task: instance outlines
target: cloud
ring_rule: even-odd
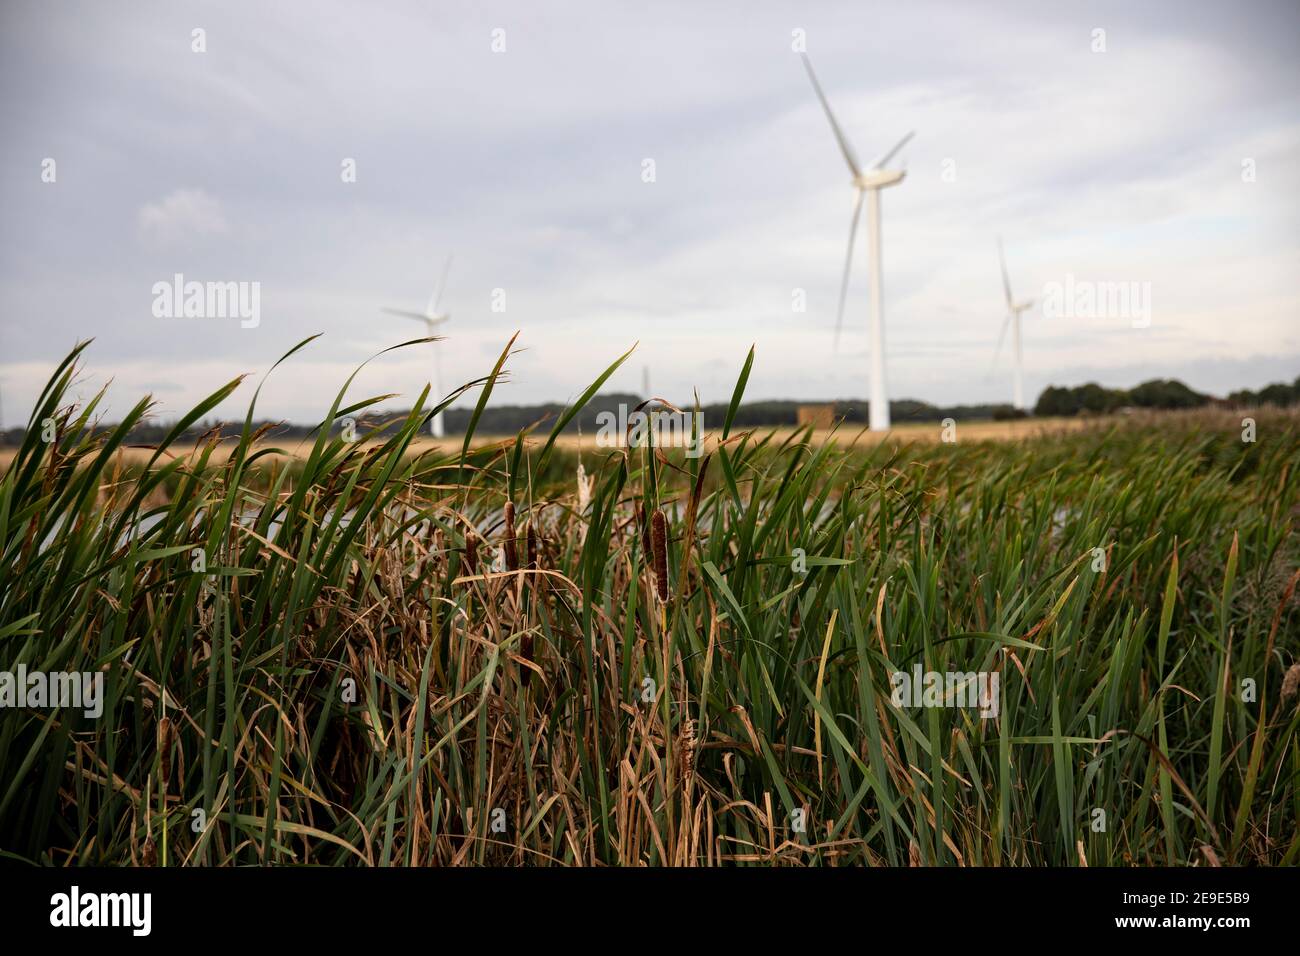
[[[220,202],[200,189],[178,189],[161,199],[143,205],[136,216],[140,233],[148,241],[166,245],[194,238],[227,234],[228,225]]]
[[[859,235],[840,351],[831,348],[851,199],[844,163],[789,40],[800,26],[837,116],[864,160],[879,154],[911,128],[907,181],[883,197],[885,312],[891,393],[949,404],[1009,398],[1006,357],[989,373],[1003,309],[995,236],[1004,235],[1015,294],[1028,299],[1062,277],[1151,283],[1152,328],[1025,315],[1024,342],[1028,392],[1086,374],[1122,386],[1158,374],[1204,389],[1257,387],[1275,372],[1252,363],[1265,354],[1300,371],[1300,206],[1300,86],[1292,48],[1300,7],[1262,0],[1250,18],[1206,0],[1152,0],[1091,11],[1011,0],[979,5],[937,0],[894,7],[886,18],[860,4],[709,6],[666,0],[653,11],[581,0],[561,16],[542,16],[521,0],[505,0],[491,10],[399,0],[380,9],[326,0],[313,18],[234,0],[207,11],[208,52],[190,51],[191,14],[171,3],[140,0],[148,14],[123,19],[97,3],[73,0],[10,19],[0,31],[0,155],[0,257],[0,374],[29,361],[50,369],[76,340],[98,336],[87,366],[114,378],[114,414],[159,378],[213,388],[236,370],[260,369],[307,334],[327,334],[276,372],[265,413],[309,422],[329,404],[337,374],[414,331],[379,307],[423,305],[449,252],[457,256],[442,305],[453,315],[441,353],[446,384],[482,376],[513,332],[522,330],[509,384],[493,400],[531,402],[572,396],[636,340],[641,347],[608,386],[636,390],[646,364],[658,395],[726,400],[750,342],[758,346],[747,398],[866,395],[867,242]],[[204,279],[260,282],[263,320],[255,331],[224,323],[162,322],[150,313],[151,284],[177,272]],[[372,387],[413,396],[427,379],[427,353],[411,350],[386,359]],[[41,184],[30,157],[57,156],[59,184]],[[12,413],[39,393],[14,383],[4,398]],[[507,29],[509,53],[491,53],[490,29]],[[1091,30],[1105,26],[1109,52],[1092,53]],[[340,180],[342,158],[356,157],[359,180]],[[642,158],[657,160],[657,182],[640,179]],[[507,290],[508,312],[492,311],[494,288]],[[1257,160],[1257,182],[1242,181],[1245,157]],[[792,290],[806,292],[807,312],[794,312]]]

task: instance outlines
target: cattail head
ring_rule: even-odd
[[[531,630],[527,630],[522,636],[520,644],[520,654],[528,663],[534,661],[534,636]],[[526,689],[531,681],[532,670],[529,666],[520,667],[520,683]]]
[[[504,531],[505,535],[504,548],[506,567],[507,571],[517,571],[519,566],[517,548],[517,536],[514,522],[515,514],[515,507],[512,501],[507,501],[504,508]]]
[[[526,541],[528,569],[536,569],[538,566],[538,537],[531,519],[526,530]]]
[[[1296,695],[1300,688],[1300,662],[1292,665],[1285,674],[1281,689],[1281,694],[1283,702]]]
[[[175,725],[169,717],[162,717],[157,728],[160,763],[160,773],[164,788],[167,788],[170,781],[172,761],[172,753],[176,732]]]
[[[667,551],[666,520],[662,512],[657,509],[652,513],[651,530],[653,563],[656,586],[659,599],[661,603],[666,603],[668,598]]]
[[[695,772],[695,756],[697,743],[696,736],[696,724],[694,719],[688,718],[683,721],[680,733],[678,750],[680,755],[680,763],[683,788],[689,788]]]

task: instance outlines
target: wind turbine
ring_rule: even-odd
[[[383,308],[386,313],[419,320],[425,324],[429,337],[433,338],[435,328],[450,319],[450,313],[439,314],[438,308],[453,257],[448,256],[438,285],[435,289],[424,313],[392,308]],[[433,354],[431,390],[435,402],[441,400],[439,356],[437,341],[430,343]],[[444,437],[443,415],[441,411],[434,415],[431,424],[431,434],[435,437]]]
[[[841,151],[853,176],[851,183],[855,190],[855,195],[837,316],[835,340],[837,348],[841,327],[854,245],[864,194],[867,198],[870,240],[869,258],[872,290],[872,308],[870,324],[871,368],[869,422],[871,431],[889,431],[890,415],[885,369],[880,206],[880,190],[901,183],[906,174],[904,170],[891,170],[884,167],[913,136],[915,132],[908,132],[899,142],[864,171],[833,114],[814,72],[808,55],[803,53],[803,62],[817,96],[829,121]]]
[[[1014,358],[1013,385],[1013,406],[1017,409],[1025,409],[1023,385],[1023,360],[1021,338],[1021,314],[1034,306],[1034,299],[1028,299],[1018,303],[1014,300],[1005,261],[1002,241],[999,236],[998,243],[999,255],[1004,291],[1008,312],[1000,331],[994,355],[995,365],[1008,325],[1012,326]]]

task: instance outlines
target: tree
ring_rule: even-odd
[[[1208,400],[1207,396],[1199,394],[1178,380],[1165,380],[1155,379],[1143,383],[1130,391],[1130,399],[1133,404],[1145,408],[1168,409],[1193,408],[1200,407],[1206,404]]]
[[[1297,397],[1295,389],[1291,386],[1283,383],[1275,383],[1267,386],[1258,393],[1258,404],[1271,404],[1281,407],[1286,407],[1295,403]]]
[[[1105,413],[1116,407],[1115,392],[1106,389],[1096,383],[1087,383],[1074,390],[1075,399],[1081,409],[1094,413]]]
[[[1053,386],[1049,386],[1040,395],[1034,410],[1034,414],[1040,416],[1071,416],[1077,413],[1079,409],[1079,405],[1075,396],[1071,389]]]

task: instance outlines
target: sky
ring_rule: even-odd
[[[1026,390],[1031,403],[1044,386],[1095,381],[1115,388],[1171,376],[1216,395],[1300,376],[1300,5],[1290,2],[998,3],[864,3],[686,2],[298,4],[16,0],[0,13],[0,424],[21,425],[54,366],[77,341],[93,337],[77,392],[86,398],[110,380],[108,418],[151,392],[165,421],[242,372],[258,377],[303,337],[324,334],[270,375],[258,404],[262,416],[318,422],[349,374],[378,351],[424,333],[381,306],[423,310],[450,254],[439,357],[443,391],[485,374],[516,330],[520,349],[493,403],[569,401],[633,344],[638,346],[606,390],[650,391],[673,401],[727,401],[750,344],[757,350],[746,398],[849,399],[868,395],[868,237],[859,233],[840,347],[833,335],[853,194],[849,173],[799,60],[805,48],[847,136],[865,162],[916,130],[896,161],[907,178],[882,194],[885,334],[890,396],[944,405],[1011,400],[1009,349],[994,354],[1005,316],[997,237],[1001,236],[1016,299],[1125,282],[1147,315],[1034,307],[1022,317]],[[160,314],[156,285],[184,281],[257,284],[259,316]],[[388,352],[356,376],[349,398],[397,392],[387,407],[407,407],[430,377],[432,345]],[[241,418],[255,383],[246,383],[218,412]]]

